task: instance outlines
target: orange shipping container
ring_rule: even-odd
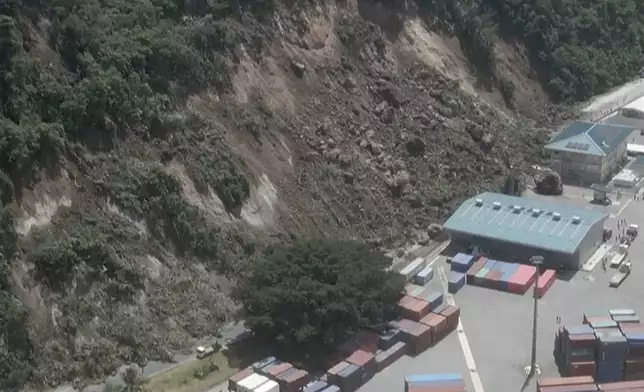
[[[360,367],[367,372],[375,372],[375,357],[373,354],[363,350],[356,350],[353,354],[346,358],[346,362],[356,365]]]
[[[627,391],[643,389],[644,387],[644,380],[640,380],[636,381],[631,381],[619,382],[604,384],[598,384],[600,391]]]
[[[410,315],[409,313],[410,318],[414,321],[420,321],[420,319],[429,313],[429,303],[425,301],[420,300],[416,300],[416,301],[410,309]]]
[[[460,308],[456,306],[450,305],[440,312],[440,315],[446,317],[447,321],[448,328],[450,331],[455,329],[457,327],[460,315]]]
[[[581,376],[577,377],[549,377],[540,379],[537,383],[539,388],[544,387],[562,386],[577,385],[589,384],[594,383],[594,379],[589,376]]]
[[[436,344],[439,340],[443,338],[445,333],[447,329],[447,320],[444,316],[434,313],[430,313],[421,320],[421,324],[422,323],[430,327],[432,331],[432,344]]]
[[[585,376],[589,376],[593,378],[593,380],[596,375],[597,364],[593,361],[587,361],[583,362],[571,362],[569,369],[570,376],[576,377]]]
[[[274,379],[281,374],[291,369],[292,369],[292,365],[289,363],[281,363],[281,364],[270,366],[266,369],[265,370],[266,374],[269,378]]]
[[[432,332],[430,327],[421,323],[418,323],[415,329],[410,333],[411,337],[409,348],[409,352],[413,355],[417,355],[422,353],[432,345]]]

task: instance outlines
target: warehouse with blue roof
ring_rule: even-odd
[[[597,211],[574,207],[559,203],[487,192],[466,200],[444,224],[444,228],[450,235],[452,243],[458,246],[476,246],[490,257],[501,260],[523,263],[527,263],[532,256],[539,255],[544,257],[545,267],[557,268],[563,265],[569,269],[578,269],[597,249],[602,242],[604,225],[607,215]]]
[[[634,130],[632,127],[620,125],[578,121],[571,123],[552,138],[545,148],[550,154],[550,167],[559,174],[565,180],[579,184],[604,183],[623,166],[627,159],[627,140]]]

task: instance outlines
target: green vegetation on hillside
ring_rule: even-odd
[[[478,68],[490,74],[495,73],[494,48],[495,34],[500,33],[511,40],[525,43],[533,58],[533,64],[542,75],[553,98],[564,101],[582,101],[634,77],[644,64],[644,3],[637,0],[550,0],[538,1],[512,0],[416,0],[429,22],[458,35],[466,52]],[[505,81],[500,86],[502,91],[511,89]]]
[[[397,273],[385,271],[390,262],[382,253],[371,251],[367,245],[354,242],[327,240],[300,240],[289,246],[275,246],[268,249],[264,258],[252,266],[251,272],[240,284],[237,295],[242,305],[245,323],[257,336],[305,355],[312,353],[321,354],[334,348],[351,334],[367,327],[378,327],[395,315],[397,301],[402,297],[404,281]]]

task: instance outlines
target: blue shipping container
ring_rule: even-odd
[[[457,381],[462,380],[461,374],[453,373],[446,373],[444,374],[424,374],[410,375],[405,378],[405,381],[410,384],[419,383],[423,383],[439,381],[439,382],[446,381]]]
[[[266,367],[270,365],[276,364],[280,364],[278,363],[274,363],[277,361],[277,357],[271,356],[262,359],[252,364],[253,369],[258,372]]]
[[[340,392],[340,388],[338,386],[334,385],[329,385],[329,387],[319,392]]]
[[[501,279],[505,287],[507,288],[507,284],[508,282],[518,269],[519,265],[515,263],[506,263],[506,265],[504,266],[502,279]]]
[[[436,308],[443,303],[443,294],[439,292],[432,292],[425,297],[425,301],[429,303],[430,305],[430,309],[434,309]]]
[[[448,280],[448,291],[451,293],[455,293],[463,287],[466,283],[466,275],[459,272],[451,271]]]
[[[301,390],[304,392],[318,392],[328,387],[328,385],[326,382],[318,380],[319,381],[314,381],[310,383]]]
[[[348,364],[350,365],[346,367],[337,374],[341,378],[349,378],[355,375],[355,373],[360,371],[360,367],[356,365],[352,364]]]
[[[474,256],[462,253],[459,253],[452,258],[451,269],[460,272],[466,272],[473,263],[474,261]]]
[[[427,266],[415,276],[414,280],[416,284],[423,286],[430,282],[432,280],[434,276],[434,272],[433,267],[429,266]]]
[[[599,362],[597,367],[596,382],[616,382],[622,380],[623,378],[624,365],[623,362]]]

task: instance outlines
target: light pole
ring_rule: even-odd
[[[530,258],[531,263],[536,267],[536,279],[533,292],[534,305],[533,314],[533,324],[532,341],[531,364],[530,371],[528,377],[530,379],[535,375],[537,363],[536,357],[537,335],[538,304],[538,293],[537,289],[539,281],[540,271],[540,267],[543,263],[544,258],[541,256],[534,256]]]

